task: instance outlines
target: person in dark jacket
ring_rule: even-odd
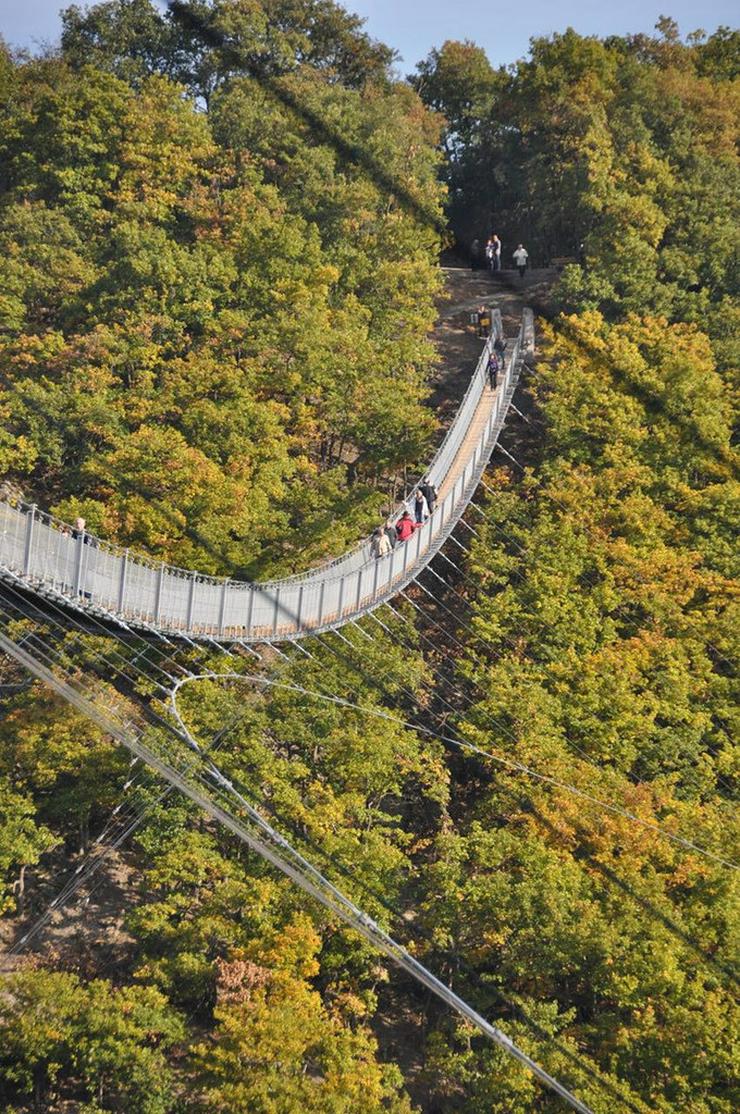
[[[430,516],[433,512],[438,496],[437,487],[426,477],[419,486],[419,489],[426,500]]]
[[[499,362],[499,357],[495,351],[490,353],[488,363],[488,372],[491,389],[495,390],[497,388],[498,374],[500,365]]]
[[[399,542],[404,542],[408,540],[414,532],[415,526],[413,519],[408,511],[404,511],[396,527],[397,534]]]
[[[395,524],[390,517],[385,524],[384,531],[390,543],[391,548],[395,548],[398,540],[398,537]]]

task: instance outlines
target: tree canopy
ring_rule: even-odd
[[[668,18],[654,36],[584,37],[571,30],[533,41],[528,58],[496,71],[476,43],[444,42],[405,83],[393,73],[394,52],[368,38],[358,18],[326,0],[201,0],[161,11],[147,0],[116,0],[64,12],[61,48],[37,59],[0,52],[0,473],[40,503],[151,554],[216,573],[300,570],[355,541],[388,503],[395,479],[423,459],[436,426],[427,401],[442,213],[460,245],[498,230],[506,248],[523,239],[535,264],[566,256],[538,327],[538,360],[525,372],[506,463],[494,464],[464,530],[417,587],[362,622],[249,662],[216,647],[164,646],[132,634],[114,646],[102,630],[61,633],[18,619],[13,634],[48,638],[56,655],[143,724],[144,737],[181,762],[215,760],[227,781],[346,894],[598,1113],[728,1114],[736,1109],[737,933],[736,685],[738,476],[735,447],[737,247],[737,32],[682,36]],[[0,1105],[7,1111],[259,1114],[330,1111],[339,1114],[554,1114],[561,1104],[518,1065],[396,973],[347,928],[128,757],[75,709],[3,665],[0,731],[0,910],[4,940],[28,927],[121,815],[138,820],[79,915],[101,926],[101,938],[75,948],[63,920],[0,977]],[[155,662],[179,678],[177,731],[168,690],[145,672]]]

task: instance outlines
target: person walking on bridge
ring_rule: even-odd
[[[500,365],[499,362],[499,357],[495,351],[492,351],[489,356],[488,365],[488,372],[490,385],[492,390],[497,389],[498,374]]]
[[[437,488],[427,476],[419,485],[419,489],[426,500],[430,516],[433,512],[438,496]]]
[[[391,549],[395,548],[398,540],[398,537],[395,524],[392,518],[388,518],[384,527],[384,532],[389,542]]]
[[[390,553],[392,549],[391,543],[385,531],[382,527],[378,527],[373,534],[371,542],[371,552],[376,559],[380,559]]]
[[[429,516],[429,507],[426,499],[420,487],[415,493],[413,506],[416,526],[421,526]]]
[[[528,253],[524,246],[520,243],[513,254],[513,258],[519,272],[520,278],[523,278],[526,270],[528,258]]]
[[[400,542],[405,542],[411,537],[414,532],[415,528],[413,520],[408,510],[405,510],[402,515],[396,527],[397,535]]]

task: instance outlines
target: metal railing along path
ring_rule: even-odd
[[[534,348],[533,312],[524,309],[520,332],[508,349],[495,392],[488,385],[488,361],[495,336],[501,333],[501,314],[494,312],[492,335],[486,343],[456,415],[426,474],[442,494],[431,515],[406,543],[399,543],[389,555],[375,559],[368,541],[328,564],[282,579],[253,583],[209,576],[171,566],[74,529],[33,505],[7,498],[0,500],[0,576],[82,611],[124,622],[128,625],[199,639],[251,642],[297,638],[342,626],[393,597],[414,579],[449,537],[473,494],[501,432],[525,355]]]

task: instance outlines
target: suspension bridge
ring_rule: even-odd
[[[509,339],[496,389],[489,384],[488,364],[493,344],[503,331],[500,311],[493,310],[492,327],[456,415],[425,474],[439,492],[434,511],[408,541],[381,558],[374,557],[369,539],[333,562],[288,578],[253,583],[205,575],[168,565],[73,528],[31,504],[6,498],[0,502],[0,578],[25,585],[33,594],[63,601],[67,606],[140,629],[155,630],[196,640],[215,639],[229,644],[290,640],[337,628],[368,613],[409,585],[442,547],[458,523],[476,489],[503,427],[525,358],[534,350],[533,313],[525,308],[518,336]]]

